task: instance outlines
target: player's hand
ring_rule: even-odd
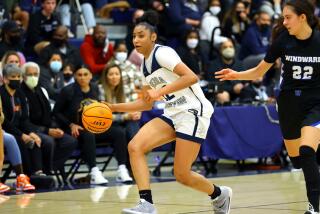
[[[150,102],[152,102],[160,99],[161,97],[158,91],[154,89],[151,89],[147,90],[144,96],[145,101]]]
[[[36,134],[32,132],[30,133],[29,134],[29,135],[34,141],[36,145],[40,148],[41,146],[41,138]]]
[[[215,72],[215,78],[221,80],[219,81],[232,80],[237,80],[238,72],[235,71],[231,69],[223,69],[217,72]]]
[[[141,112],[131,112],[133,113],[129,113],[128,115],[131,121],[132,120],[140,120],[141,116]]]

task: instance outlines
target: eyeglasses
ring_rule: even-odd
[[[29,74],[24,74],[29,77],[32,76],[38,77],[40,75],[37,73],[27,73]]]

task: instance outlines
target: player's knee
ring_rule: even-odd
[[[128,145],[128,150],[130,157],[131,155],[135,155],[141,153],[142,153],[142,149],[141,146],[140,146],[136,143],[133,141],[131,141]]]
[[[301,163],[300,156],[296,156],[298,157],[289,157],[293,167],[296,169],[300,169],[301,167]]]
[[[177,181],[178,182],[184,185],[189,185],[190,181],[190,172],[189,172],[182,170],[178,170],[174,169],[174,175]]]
[[[300,156],[302,159],[310,157],[315,156],[315,152],[313,148],[309,146],[304,145],[299,148],[299,152]]]

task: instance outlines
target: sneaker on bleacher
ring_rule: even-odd
[[[101,171],[97,168],[99,167],[93,167],[91,170],[90,176],[91,174],[90,184],[95,185],[97,185],[108,184],[108,180],[103,176]]]
[[[21,174],[18,177],[17,175],[16,182],[16,190],[21,191],[33,191],[35,190],[35,186],[34,186],[30,183],[30,179],[27,175]]]
[[[133,181],[132,177],[129,174],[128,170],[124,164],[123,165],[119,165],[119,167],[117,171],[117,175],[116,180],[117,182],[128,183],[132,183]]]

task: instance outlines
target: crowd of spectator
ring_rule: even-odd
[[[198,75],[205,93],[213,105],[224,105],[274,102],[273,88],[276,87],[280,71],[279,62],[271,70],[265,79],[259,79],[252,81],[226,81],[222,83],[215,80],[213,73],[223,68],[231,68],[240,71],[255,65],[263,58],[271,41],[272,26],[281,18],[282,0],[156,0],[134,1],[99,0],[95,1],[79,0],[87,30],[79,48],[71,44],[70,39],[75,37],[73,12],[69,1],[64,0],[58,5],[58,0],[3,0],[0,4],[0,85],[3,116],[4,143],[7,158],[12,165],[17,175],[17,182],[23,190],[34,189],[27,177],[32,175],[45,176],[51,175],[54,170],[63,170],[64,164],[75,148],[79,148],[90,171],[92,185],[109,183],[96,165],[96,144],[107,141],[113,147],[118,164],[117,180],[121,182],[132,182],[128,160],[127,145],[139,128],[140,112],[113,115],[114,123],[107,133],[96,135],[84,130],[80,121],[78,111],[83,101],[89,99],[104,100],[110,103],[132,101],[139,97],[142,84],[139,68],[143,58],[134,48],[131,42],[132,29],[137,18],[142,16],[145,10],[153,10],[158,13],[160,22],[158,29],[158,43],[175,48],[183,61]],[[108,37],[108,28],[97,23],[96,19],[97,15],[116,20],[119,14],[123,15],[128,32],[125,40],[114,41]],[[320,15],[319,1],[313,0],[318,15]]]

